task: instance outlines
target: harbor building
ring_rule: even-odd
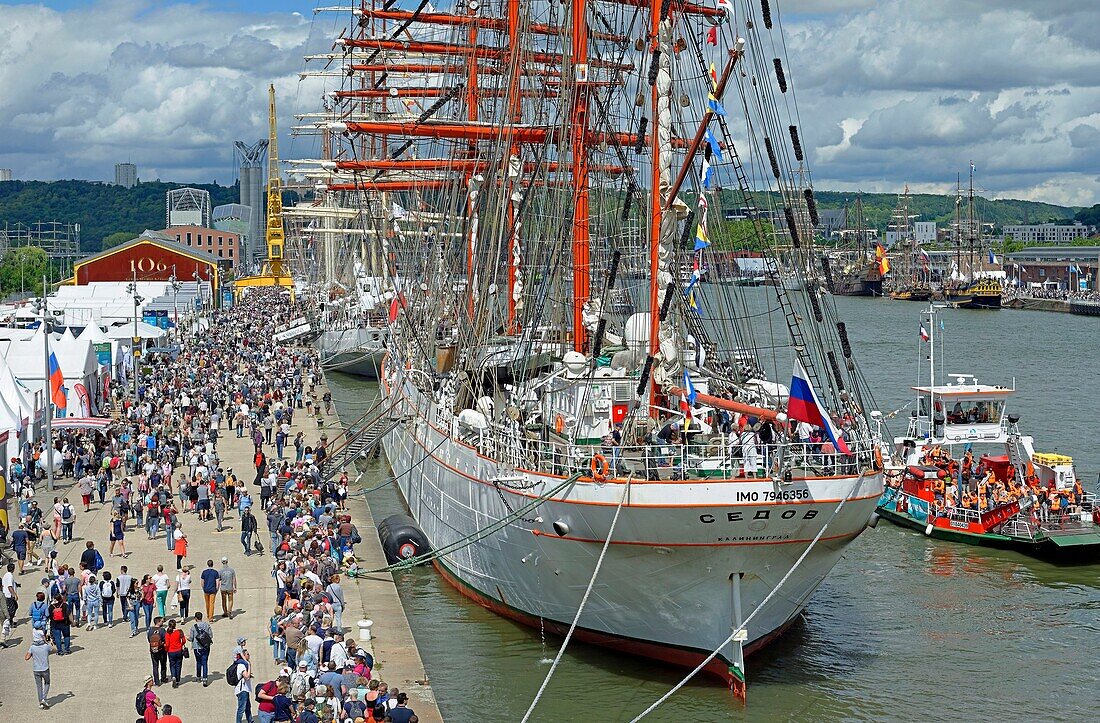
[[[208,191],[188,187],[169,190],[166,195],[166,227],[193,225],[207,227],[211,227],[211,197]]]
[[[223,278],[227,277],[228,264],[207,252],[181,244],[165,232],[146,230],[137,238],[80,260],[74,266],[73,276],[65,283],[76,285],[84,285],[94,282],[131,282],[136,276],[137,282],[154,281],[196,281],[209,288],[204,297],[215,296],[208,291],[217,290]]]
[[[1009,276],[1017,285],[1071,291],[1095,291],[1100,289],[1100,246],[1044,246],[1029,248],[1006,255],[1004,266]]]
[[[933,243],[937,241],[937,224],[933,221],[918,221],[913,224],[913,235],[915,240],[920,244]]]
[[[1092,227],[1076,222],[1072,224],[1057,224],[1053,223],[1018,225],[1005,225],[1003,231],[1005,238],[1029,244],[1062,244],[1069,243],[1075,240],[1089,237],[1094,230]]]
[[[229,231],[195,225],[182,225],[168,228],[160,233],[173,238],[179,244],[188,248],[208,253],[222,260],[226,260],[231,268],[236,268],[240,261],[241,238],[239,234]]]
[[[131,188],[137,185],[137,168],[135,164],[131,163],[119,163],[115,165],[115,180],[114,185],[121,186],[125,188]]]

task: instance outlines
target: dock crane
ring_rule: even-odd
[[[275,91],[273,84],[269,88],[269,120],[267,206],[265,239],[266,237],[267,257],[263,263],[259,274],[240,278],[235,281],[235,295],[239,296],[250,288],[275,286],[288,288],[293,300],[294,292],[294,282],[283,266],[285,247],[285,233],[283,220],[282,187],[277,146],[277,123]]]

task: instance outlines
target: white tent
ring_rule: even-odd
[[[124,341],[129,345],[129,341],[134,334],[135,324],[131,322],[108,328],[106,334],[110,339]],[[166,335],[168,331],[139,320],[136,325],[137,331],[137,335],[144,340],[151,339],[160,339]]]
[[[67,412],[79,416],[89,416],[98,413],[98,396],[100,392],[99,364],[90,339],[74,337],[68,328],[60,337],[51,339],[51,351],[55,356],[64,376],[68,402]]]

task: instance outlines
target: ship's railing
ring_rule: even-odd
[[[869,441],[849,443],[859,452],[853,455],[822,453],[820,445],[806,442],[790,442],[765,445],[742,443],[737,435],[725,436],[717,435],[702,443],[656,443],[641,445],[573,444],[494,429],[467,432],[461,436],[476,447],[482,454],[513,467],[565,475],[589,469],[593,457],[598,454],[607,460],[610,476],[631,474],[648,479],[675,480],[706,478],[726,479],[747,476],[765,477],[779,475],[786,468],[803,469],[812,475],[829,476],[857,474],[871,464],[873,455]]]
[[[981,523],[981,514],[976,510],[958,507],[953,507],[948,510],[948,515],[950,519],[969,523]]]
[[[1001,534],[1017,537],[1026,537],[1030,539],[1034,538],[1039,528],[1024,516],[1015,516],[1006,521],[1000,528]]]

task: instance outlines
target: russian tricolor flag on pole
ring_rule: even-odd
[[[54,353],[50,351],[49,361],[51,400],[58,409],[64,410],[67,406],[67,397],[63,388],[64,378]]]
[[[852,454],[846,443],[837,431],[833,425],[828,411],[821,403],[800,361],[796,359],[794,367],[788,402],[787,417],[791,419],[804,422],[823,429],[837,450],[846,455]]]

